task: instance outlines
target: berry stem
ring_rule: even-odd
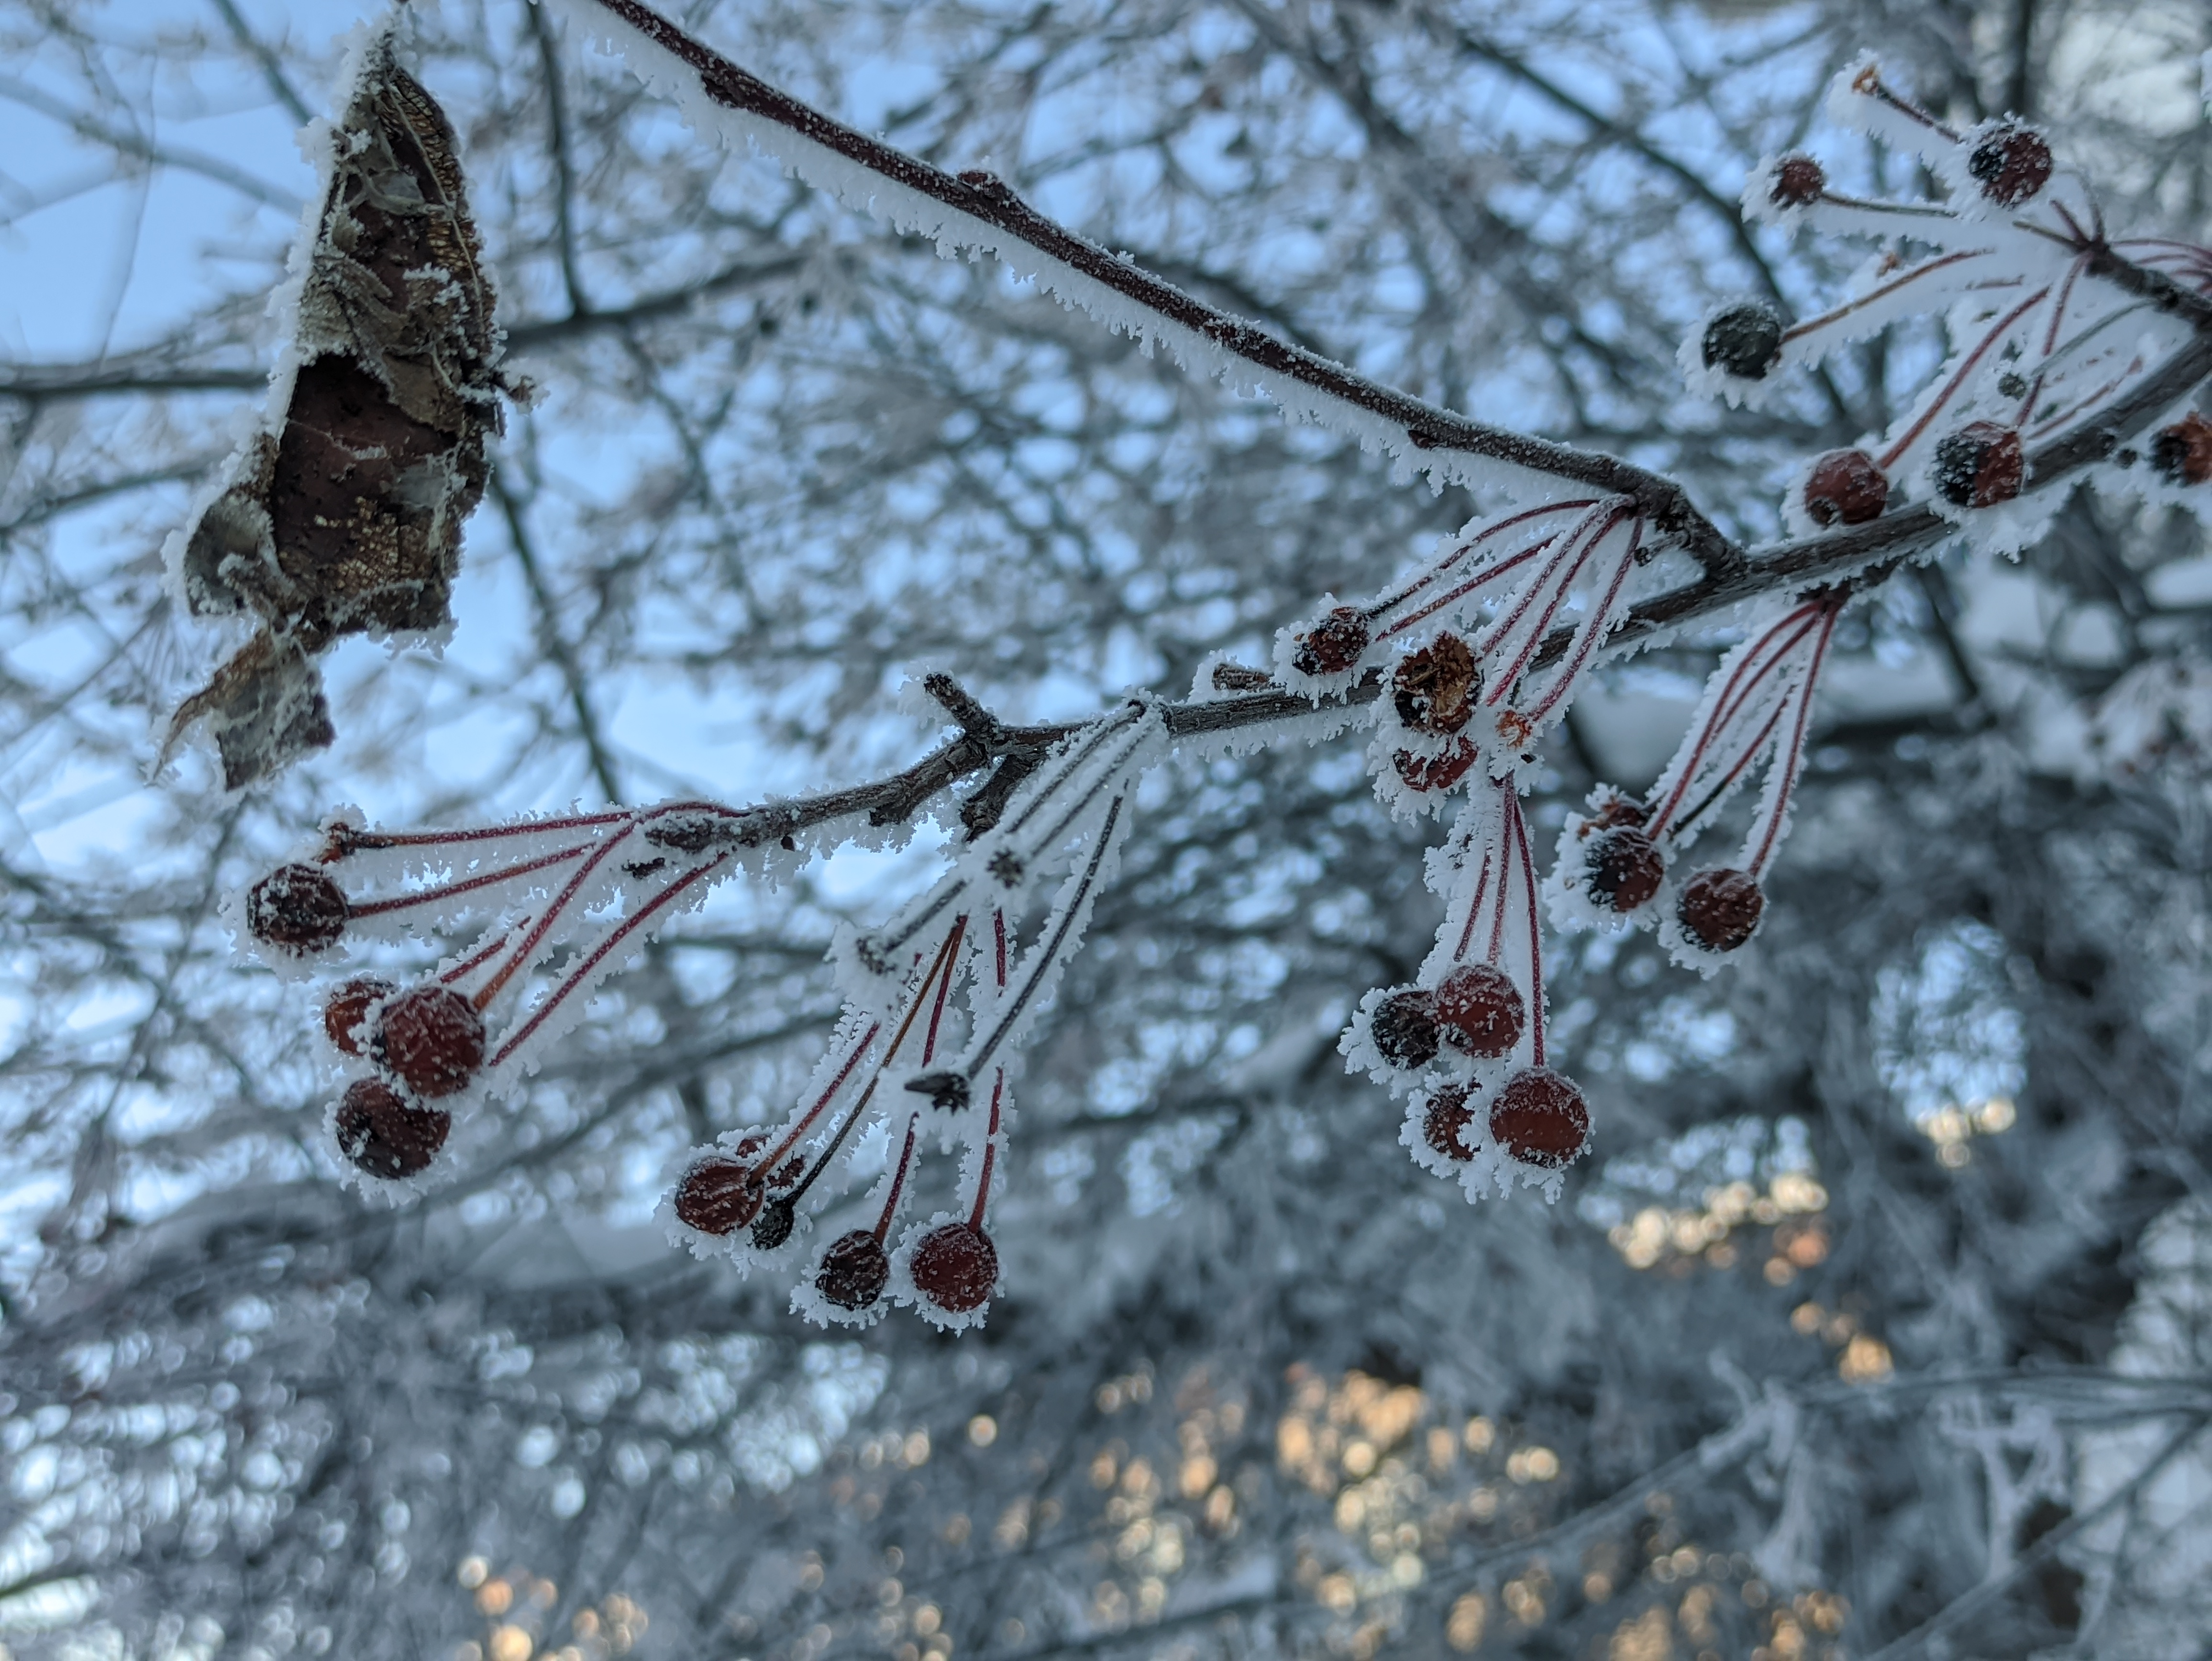
[[[1641,545],[1644,526],[1640,519],[1631,520],[1628,543],[1619,557],[1602,602],[1593,609],[1577,630],[1572,652],[1566,665],[1555,675],[1543,697],[1523,718],[1532,724],[1541,721],[1574,685],[1601,638],[1609,627],[1613,611]],[[1615,518],[1601,536],[1601,539],[1620,524],[1625,514]]]
[[[983,1222],[990,1191],[997,1139],[1000,1132],[1005,1082],[1004,1068],[995,1071],[987,1132],[979,1167],[977,1187],[969,1217],[969,1226],[979,1230]]]
[[[1938,256],[1909,270],[1853,300],[1813,318],[1803,320],[1784,330],[1781,338],[1784,344],[1820,332],[1944,269],[1966,262],[1990,257],[1994,251],[1987,248],[1961,251]],[[1883,206],[1829,197],[1828,200],[1858,208]]]
[[[1530,960],[1529,1019],[1534,1065],[1542,1067],[1546,1061],[1545,1005],[1541,963],[1540,924],[1538,914],[1533,855],[1517,791],[1508,793],[1507,815],[1528,901],[1527,908]]]
[[[1646,826],[1646,833],[1656,841],[1664,831],[1705,763],[1705,756],[1758,685],[1810,627],[1817,605],[1812,602],[1791,610],[1761,636],[1737,661],[1715,703],[1712,712],[1700,727],[1668,795]],[[1795,627],[1799,630],[1789,642],[1777,645],[1784,632]]]
[[[930,1020],[924,1039],[922,1062],[925,1066],[933,1059],[947,1000],[957,976],[959,947],[963,936],[969,917],[964,914],[957,918],[945,949],[945,956],[950,965],[943,975],[938,977],[938,988]]]
[[[349,916],[353,918],[385,915],[421,906],[444,904],[465,895],[584,856],[595,844],[585,843],[556,851],[530,861],[429,889],[416,891],[381,899],[349,904]]]
[[[898,1163],[884,1203],[873,1232],[879,1244],[885,1238],[902,1196],[916,1142],[919,1112],[910,1114]]]
[[[1490,539],[1536,519],[1563,512],[1584,510],[1595,505],[1595,499],[1583,498],[1546,504],[1522,511],[1492,523],[1472,537],[1460,542],[1398,592],[1371,603],[1364,614],[1371,621],[1377,619],[1450,571],[1460,561]],[[1491,569],[1490,575],[1508,568],[1502,564]],[[1533,550],[1514,557],[1516,563]],[[1393,628],[1404,626],[1402,621]]]
[[[597,846],[536,920],[505,964],[473,996],[472,1002],[482,1012],[532,956],[561,914],[600,864],[628,839],[627,829]],[[717,866],[727,859],[717,860]]]
[[[1754,879],[1763,875],[1777,845],[1790,795],[1802,766],[1805,742],[1818,675],[1844,601],[1840,596],[1826,603],[1826,612],[1806,672],[1795,692],[1797,708],[1792,733],[1785,751],[1778,756],[1773,764],[1779,770],[1778,784],[1756,854],[1747,867]]]
[[[881,1028],[880,1022],[871,1022],[853,1044],[839,1070],[815,1103],[805,1110],[773,1152],[763,1159],[759,1168],[764,1172],[772,1174],[848,1081]]]
[[[450,985],[462,979],[496,955],[504,946],[512,935],[512,929],[502,931],[487,945],[471,956],[439,976],[440,983]],[[521,922],[526,923],[529,919],[526,916]]]
[[[1556,538],[1547,537],[1527,548],[1483,569],[1480,573],[1378,631],[1376,640],[1387,639],[1407,630],[1510,573],[1549,548]]]

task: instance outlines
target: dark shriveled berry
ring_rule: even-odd
[[[711,1236],[726,1237],[754,1220],[762,1209],[766,1192],[757,1169],[744,1159],[718,1153],[696,1161],[679,1180],[673,1203],[674,1214],[685,1226]]]
[[[781,1197],[769,1202],[753,1221],[750,1234],[751,1244],[755,1249],[764,1251],[773,1251],[781,1247],[791,1237],[795,1226],[795,1204],[790,1197]]]
[[[1482,681],[1471,648],[1458,636],[1445,634],[1429,645],[1401,660],[1393,676],[1394,705],[1401,721],[1413,730],[1441,736],[1458,733],[1471,717]]]
[[[1549,1171],[1563,1170],[1586,1152],[1589,1138],[1589,1114],[1583,1093],[1571,1080],[1550,1068],[1538,1067],[1521,1071],[1510,1079],[1492,1104],[1489,1117],[1490,1134],[1501,1150],[1520,1162]]]
[[[860,1311],[873,1305],[883,1293],[890,1273],[888,1255],[872,1232],[859,1229],[842,1236],[827,1248],[815,1274],[816,1290],[828,1303],[849,1311]]]
[[[1880,517],[1887,505],[1889,482],[1875,462],[1862,450],[1845,449],[1829,452],[1816,460],[1803,485],[1802,500],[1807,515],[1821,526],[1863,524]]]
[[[1942,496],[1956,505],[1983,509],[2013,499],[2020,494],[2024,478],[2024,455],[2018,431],[1993,423],[1974,422],[1941,440],[1936,447],[1935,483]]]
[[[2172,483],[2192,487],[2212,480],[2212,423],[2192,411],[2179,422],[2160,429],[2152,438],[2148,450],[2153,469]]]
[[[1480,754],[1472,741],[1462,737],[1444,755],[1435,757],[1417,756],[1406,750],[1395,751],[1393,765],[1403,782],[1413,790],[1426,793],[1447,790],[1460,782],[1474,766]]]
[[[258,941],[303,954],[325,950],[341,938],[349,916],[349,905],[337,883],[317,866],[294,863],[277,867],[252,887],[246,899],[246,921],[249,932]]]
[[[1747,942],[1756,930],[1764,910],[1764,894],[1756,879],[1744,871],[1723,868],[1698,873],[1684,886],[1677,904],[1678,921],[1694,943],[1711,952],[1734,952]]]
[[[1778,313],[1760,301],[1746,301],[1721,313],[1707,325],[1701,344],[1702,361],[1707,368],[1720,368],[1735,378],[1747,380],[1763,380],[1778,362],[1784,326]]]
[[[1591,843],[1586,855],[1586,885],[1594,903],[1625,915],[1649,902],[1657,892],[1666,871],[1663,859],[1649,837],[1640,829],[1625,825],[1605,832]]]
[[[916,1246],[909,1262],[909,1275],[917,1290],[933,1305],[951,1313],[968,1313],[988,1301],[999,1277],[998,1256],[991,1239],[981,1229],[965,1223],[950,1223],[932,1231]]]
[[[1410,1068],[1422,1067],[1435,1058],[1440,1046],[1432,994],[1423,989],[1411,989],[1391,994],[1378,1003],[1370,1019],[1370,1031],[1375,1049],[1383,1060],[1395,1067]]]
[[[487,1038],[482,1016],[470,999],[447,987],[434,983],[417,987],[387,1001],[381,1007],[370,1037],[370,1052],[377,1065],[419,1098],[435,1100],[465,1089],[483,1070]]]
[[[392,983],[375,977],[356,977],[339,985],[326,1001],[323,1016],[325,1031],[332,1043],[343,1054],[356,1056],[363,1053],[362,1028],[372,1006],[388,997],[397,989]]]
[[[1800,153],[1782,157],[1771,173],[1768,193],[1770,201],[1778,207],[1802,207],[1818,200],[1826,189],[1825,172],[1817,160]]]
[[[1490,964],[1463,964],[1452,970],[1434,991],[1434,1008],[1441,1037],[1455,1050],[1476,1058],[1494,1059],[1509,1054],[1520,1038],[1525,1021],[1525,1005],[1520,992],[1504,973]]]
[[[450,1134],[452,1118],[446,1110],[410,1106],[380,1080],[360,1079],[349,1085],[341,1099],[335,1118],[336,1140],[346,1159],[365,1172],[390,1181],[415,1177],[428,1169]]]
[[[2046,140],[2030,128],[2008,125],[1990,133],[1978,144],[1967,161],[1967,172],[1979,185],[1983,194],[1989,201],[2005,208],[2017,207],[2037,195],[2049,181],[2053,171],[2053,157]]]
[[[1370,643],[1370,630],[1365,616],[1352,607],[1337,607],[1296,639],[1292,666],[1301,673],[1314,676],[1340,673],[1352,667]]]
[[[1474,1119],[1474,1111],[1468,1104],[1469,1090],[1463,1086],[1453,1086],[1438,1092],[1429,1103],[1423,1122],[1423,1138],[1430,1147],[1442,1156],[1460,1163],[1473,1159],[1474,1150],[1461,1141],[1462,1133]]]

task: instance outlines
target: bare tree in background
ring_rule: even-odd
[[[143,786],[149,727],[206,679],[219,643],[171,610],[159,556],[215,472],[280,344],[265,317],[301,181],[178,131],[257,103],[278,133],[325,106],[335,53],[227,0],[203,15],[16,7],[1,91],[81,165],[9,194],[27,225],[98,186],[154,200],[166,180],[220,193],[237,217],[163,255],[206,290],[158,337],[4,369],[9,1234],[0,1638],[22,1654],[2192,1653],[2207,1628],[2203,746],[2212,739],[2194,461],[2172,406],[2070,460],[2031,441],[2013,472],[2022,502],[2046,469],[2167,476],[2150,492],[2072,495],[2014,567],[1975,529],[2016,507],[2001,433],[1953,454],[1940,558],[1874,572],[1826,642],[1795,829],[1767,876],[1765,920],[1730,973],[1694,979],[1636,932],[1554,937],[1547,962],[1552,1058],[1580,1082],[1597,1129],[1556,1206],[1467,1207],[1398,1147],[1400,1106],[1343,1071],[1336,1041],[1368,988],[1410,987],[1438,921],[1419,876],[1433,828],[1394,821],[1356,744],[1164,756],[1133,799],[1141,832],[1033,1036],[991,1234],[1004,1258],[989,1323],[955,1342],[898,1322],[829,1339],[783,1312],[784,1287],[672,1256],[648,1216],[687,1148],[776,1120],[830,1039],[840,995],[817,965],[835,929],[878,927],[952,855],[811,863],[777,888],[730,883],[614,981],[535,1072],[453,1131],[448,1182],[403,1208],[368,1206],[336,1183],[319,990],[240,965],[222,914],[335,800],[383,825],[481,824],[661,798],[741,806],[884,776],[944,730],[897,714],[904,666],[957,678],[955,742],[1091,720],[1127,684],[1238,690],[1243,664],[1297,691],[1322,594],[1376,596],[1494,503],[1293,427],[976,265],[898,240],[678,120],[649,92],[533,8],[454,6],[416,18],[403,56],[446,108],[501,297],[508,366],[543,391],[494,447],[443,657],[344,647],[325,660],[337,743],[261,792],[222,795],[198,757]],[[1970,351],[1923,308],[1802,368],[1781,326],[1830,307],[1868,247],[1778,168],[1756,175],[1810,233],[1747,222],[1736,202],[1759,157],[1803,150],[1853,199],[2004,190],[2009,155],[1951,179],[1816,119],[1823,88],[1861,50],[1961,135],[2008,110],[2039,123],[2119,235],[2179,239],[2086,279],[2136,283],[2195,351],[2187,242],[2203,234],[2203,21],[2192,11],[2090,6],[1536,11],[1421,6],[685,13],[682,26],[731,59],[942,167],[1013,192],[1217,311],[1437,405],[1672,480],[1711,520],[1626,493],[1723,599],[1734,552],[1805,531],[1806,460],[1854,449],[1900,478],[1913,411]],[[1756,649],[1724,610],[1592,672],[1522,775],[1528,833],[1549,844],[1594,788],[1657,788],[1698,688],[1724,654]],[[1757,411],[1685,392],[1675,349],[1758,373]],[[1948,493],[1933,429],[1905,502]],[[374,967],[413,976],[435,951],[396,942]]]

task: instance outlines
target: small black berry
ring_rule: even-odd
[[[783,1245],[790,1238],[795,1226],[795,1205],[790,1197],[782,1197],[769,1202],[752,1222],[750,1238],[755,1250],[772,1252]]]
[[[1718,368],[1739,380],[1763,380],[1778,362],[1784,327],[1780,315],[1761,301],[1745,301],[1718,313],[1706,326],[1701,346],[1703,362],[1707,368]]]
[[[323,951],[341,939],[350,914],[349,903],[334,879],[317,866],[295,863],[279,867],[252,886],[246,898],[246,920],[250,934],[263,943],[301,954]]]
[[[1439,1042],[1432,993],[1416,987],[1393,993],[1378,1003],[1370,1019],[1370,1031],[1376,1052],[1392,1066],[1411,1068],[1424,1066],[1437,1056]]]
[[[1758,928],[1764,909],[1764,894],[1756,879],[1744,871],[1722,868],[1698,873],[1684,886],[1677,905],[1677,916],[1685,931],[1697,945],[1711,952],[1734,952],[1747,942]]]
[[[849,1311],[861,1311],[877,1303],[888,1282],[890,1272],[889,1256],[873,1232],[856,1229],[830,1244],[816,1270],[815,1282],[817,1292],[828,1303]]]
[[[1936,488],[1946,499],[1959,506],[1982,508],[2000,504],[2019,496],[2024,479],[2025,459],[2018,431],[1993,423],[1974,422],[1941,440],[1936,448],[1934,477]]]

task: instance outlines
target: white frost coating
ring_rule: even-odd
[[[1564,481],[1522,465],[1462,451],[1415,447],[1400,425],[1336,396],[1294,380],[1279,380],[1203,335],[1159,314],[994,225],[864,167],[778,123],[717,103],[707,95],[696,70],[642,33],[587,0],[548,0],[548,3],[608,52],[622,57],[648,90],[674,104],[688,125],[741,154],[750,149],[776,160],[799,179],[906,234],[930,237],[945,257],[969,252],[989,254],[1115,332],[1125,333],[1148,350],[1164,346],[1181,368],[1217,378],[1237,392],[1268,398],[1290,420],[1322,425],[1428,477],[1435,488],[1455,483],[1478,491],[1500,490],[1519,500],[1539,501],[1560,494]]]

